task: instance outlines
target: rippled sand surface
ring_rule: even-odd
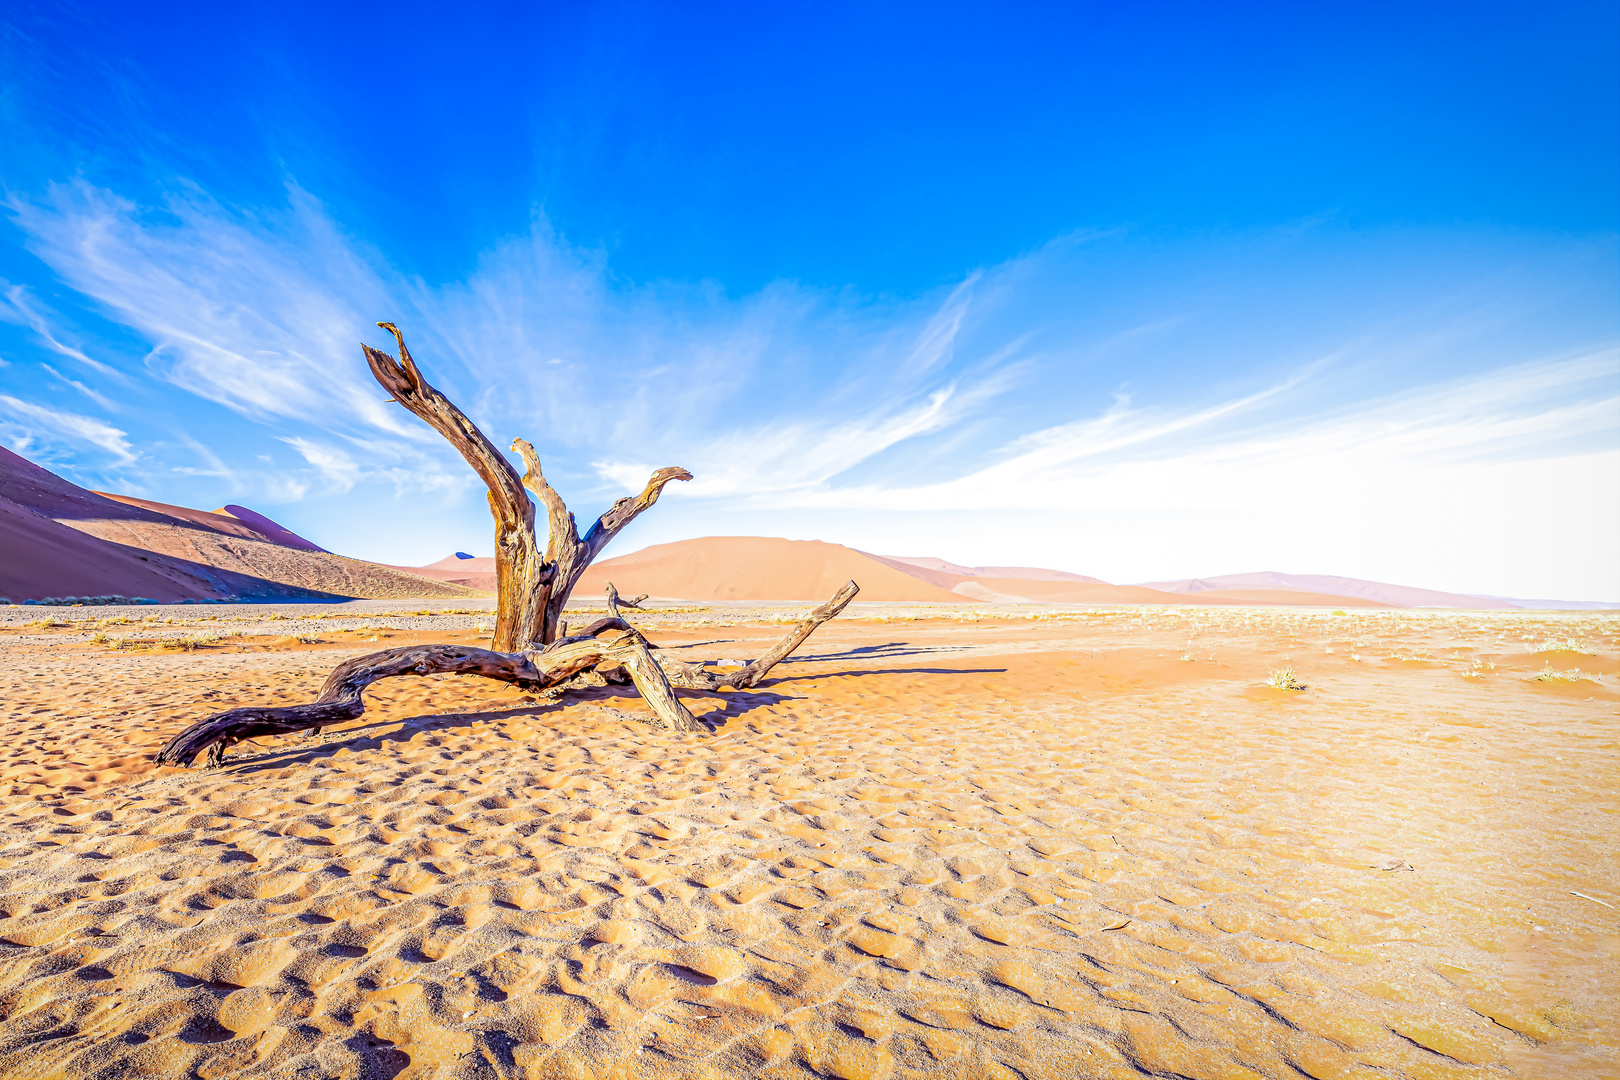
[[[918,618],[870,609],[828,625],[757,691],[684,696],[720,730],[703,739],[653,729],[639,700],[614,687],[551,704],[468,678],[394,679],[376,686],[367,715],[326,742],[296,737],[237,747],[220,771],[152,770],[147,756],[183,723],[236,703],[305,701],[338,658],[434,635],[411,629],[313,646],[261,634],[186,653],[113,652],[69,628],[0,637],[4,851],[0,851],[0,1077],[1045,1077],[1596,1077],[1616,1075],[1619,911],[1620,808],[1616,622],[1612,617],[1114,609],[1044,618]],[[722,613],[649,631],[686,659],[747,659],[782,627],[728,622]],[[1286,665],[1308,688],[1290,693],[1258,685]]]

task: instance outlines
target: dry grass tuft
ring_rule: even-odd
[[[1299,682],[1294,668],[1286,666],[1286,668],[1271,670],[1265,685],[1273,689],[1287,691],[1298,691],[1306,689],[1305,685]]]

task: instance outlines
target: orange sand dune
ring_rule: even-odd
[[[961,596],[993,602],[1020,602],[1062,604],[1095,604],[1104,605],[1127,604],[1218,604],[1224,602],[1219,598],[1210,598],[1202,594],[1179,596],[1137,586],[1125,586],[1079,581],[1005,577],[975,577],[956,582],[953,590]]]
[[[923,571],[953,579],[981,577],[1002,578],[1016,578],[1026,580],[1082,582],[1097,584],[1109,584],[1101,579],[1057,570],[1032,567],[994,566],[968,567],[935,557],[909,557],[885,556],[862,552],[872,558],[909,573]]]
[[[574,593],[581,597],[602,594],[605,582],[611,580],[623,595],[647,593],[653,596],[694,600],[825,600],[852,578],[861,585],[861,600],[926,601],[963,601],[963,597],[879,562],[854,549],[822,542],[753,537],[711,537],[649,547],[639,552],[597,562],[584,573]]]
[[[1513,609],[1515,605],[1506,601],[1332,575],[1299,575],[1270,571],[1262,571],[1205,578],[1143,583],[1146,587],[1184,594],[1256,589],[1298,591],[1343,598],[1361,598],[1384,606],[1405,607],[1447,607],[1471,609]],[[1279,600],[1265,603],[1307,603],[1311,602]]]
[[[0,597],[16,601],[48,597],[111,595],[148,598],[167,602],[214,598],[219,594],[202,575],[189,572],[174,561],[103,541],[34,512],[7,499],[0,500]]]
[[[850,577],[862,585],[862,600],[931,601],[1105,605],[1235,605],[1377,607],[1390,606],[1371,599],[1322,594],[1286,587],[1169,592],[1143,586],[1120,586],[1068,572],[1025,567],[965,567],[939,559],[883,556],[822,542],[748,537],[712,537],[661,545],[600,562],[586,572],[575,592],[582,597],[601,593],[605,581],[612,580],[624,595],[644,592],[656,597],[696,600],[758,601],[825,598]],[[467,567],[493,559],[457,560],[453,557],[411,572],[464,579],[456,564]]]
[[[135,499],[113,499],[75,485],[0,446],[0,498],[16,509],[8,515],[6,559],[11,600],[64,596],[119,594],[164,600],[242,598],[259,600],[352,597],[441,597],[470,595],[467,589],[320,551],[291,547],[264,539],[263,530],[281,528],[244,508],[258,523],[206,512]],[[160,567],[168,584],[155,587],[149,575],[133,571],[138,562]],[[46,521],[117,549],[115,553],[43,526]],[[119,567],[132,570],[127,578],[119,577]]]

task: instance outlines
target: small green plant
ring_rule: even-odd
[[[1579,669],[1555,670],[1548,662],[1541,671],[1531,678],[1535,681],[1551,683],[1573,683],[1585,677]]]
[[[1347,616],[1347,611],[1340,609],[1335,609],[1330,613],[1335,616]]]
[[[112,643],[112,638],[104,632],[98,631],[92,635],[88,640],[92,643],[100,645],[107,645]]]
[[[1475,657],[1469,667],[1462,672],[1464,678],[1483,678],[1489,674],[1493,674],[1495,670],[1495,664]]]
[[[1299,682],[1294,667],[1271,670],[1265,685],[1273,689],[1287,691],[1297,691],[1305,689],[1305,685]]]
[[[1552,638],[1543,642],[1535,651],[1539,653],[1567,653],[1579,655],[1596,655],[1584,647],[1572,637],[1561,638]]]

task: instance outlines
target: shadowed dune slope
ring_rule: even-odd
[[[0,588],[0,596],[19,601],[55,596],[114,595],[151,598],[166,602],[214,598],[219,594],[209,581],[160,556],[148,556],[75,530],[7,499],[0,499]]]
[[[450,597],[470,595],[463,587],[320,551],[299,550],[265,539],[258,530],[234,517],[176,507],[181,517],[154,508],[167,504],[110,498],[77,486],[0,446],[0,499],[9,504],[4,525],[8,591],[12,600],[111,593],[164,600],[237,598],[258,600],[287,599]],[[141,564],[160,567],[166,587],[136,569]],[[102,542],[115,551],[81,541],[68,533]]]
[[[205,511],[103,491],[92,491],[97,495],[121,504],[151,511],[169,517],[185,521],[212,531],[248,539],[265,540],[270,539],[241,521],[225,514]]]

